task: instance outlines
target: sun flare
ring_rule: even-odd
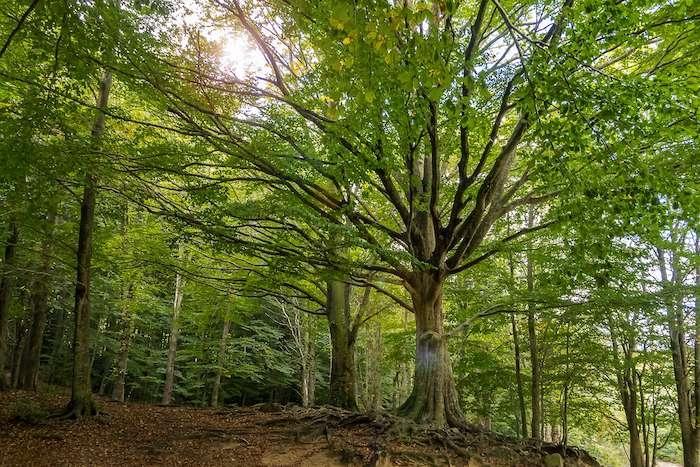
[[[221,43],[221,54],[219,59],[222,70],[233,73],[237,78],[242,79],[261,74],[266,65],[265,58],[248,36],[242,33],[224,33],[220,39]]]

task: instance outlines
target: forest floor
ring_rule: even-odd
[[[102,466],[171,465],[320,466],[366,465],[383,466],[403,465],[488,466],[545,466],[544,456],[562,452],[562,448],[549,444],[537,445],[478,431],[427,430],[389,415],[369,416],[327,407],[307,408],[269,404],[240,408],[230,407],[215,409],[116,403],[100,398],[101,416],[77,422],[47,418],[47,414],[55,413],[67,403],[65,394],[41,394],[19,391],[0,393],[0,466]],[[565,457],[565,465],[594,466],[599,465],[584,452],[569,448]]]

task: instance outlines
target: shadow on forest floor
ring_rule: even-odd
[[[509,466],[541,466],[547,454],[552,465],[559,465],[561,448],[553,445],[540,446],[480,431],[427,430],[390,415],[368,416],[329,407],[306,408],[268,404],[250,407],[214,409],[115,403],[100,399],[101,407],[105,414],[92,419],[75,422],[46,419],[46,415],[59,409],[68,402],[64,394],[38,394],[20,391],[0,393],[0,466],[192,465],[304,466],[382,465]],[[565,462],[567,466],[598,466],[585,452],[568,449]]]

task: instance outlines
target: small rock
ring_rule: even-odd
[[[543,458],[544,464],[545,467],[564,467],[563,459],[561,455],[557,453],[553,453],[548,455]]]

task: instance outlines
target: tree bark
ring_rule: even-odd
[[[377,319],[373,324],[373,328],[368,329],[369,339],[366,357],[367,367],[366,375],[367,389],[367,396],[365,409],[376,413],[381,409],[382,403],[381,367],[382,351],[382,339],[381,324]]]
[[[444,334],[442,303],[442,283],[444,279],[440,273],[430,271],[414,272],[410,286],[416,322],[416,354],[413,390],[406,402],[399,408],[399,414],[407,417],[417,422],[438,427],[449,426],[464,426],[465,420],[461,410],[454,381],[446,338]]]
[[[700,317],[699,313],[700,303],[700,262],[695,261],[695,285],[694,308],[694,366],[693,364],[694,382],[695,424],[694,430],[693,445],[694,452],[693,455],[693,464],[700,467]],[[696,257],[700,255],[700,238],[697,231],[695,233],[695,245],[694,250]]]
[[[22,357],[27,344],[28,333],[29,331],[26,326],[25,317],[15,320],[15,345],[12,354],[11,377],[11,388],[19,388],[19,380]]]
[[[52,262],[50,253],[53,241],[53,229],[55,221],[55,209],[51,208],[47,217],[47,235],[42,242],[41,255],[41,263],[31,296],[32,321],[27,344],[23,353],[19,379],[19,387],[28,390],[36,390],[37,385],[44,331],[46,326],[50,285],[50,274]]]
[[[692,407],[690,397],[690,391],[688,377],[688,365],[686,351],[683,308],[672,300],[667,300],[666,306],[667,310],[667,318],[669,329],[670,344],[676,389],[677,405],[677,412],[679,420],[684,463],[684,467],[697,467],[696,460],[697,447],[695,443],[695,432],[691,419]],[[665,252],[657,248],[661,278],[664,285],[675,283],[680,279],[674,264],[675,260],[671,259],[671,266],[673,277],[669,279]]]
[[[77,268],[74,313],[74,324],[73,369],[71,399],[65,412],[66,417],[79,418],[96,414],[97,410],[92,396],[91,385],[90,356],[90,295],[91,263],[97,188],[97,182],[96,177],[92,169],[88,167],[81,205],[81,211],[77,255]],[[112,80],[111,72],[107,71],[103,75],[97,100],[98,112],[92,128],[93,143],[97,145],[104,132],[105,118],[104,111],[107,107]]]
[[[511,323],[514,345],[515,373],[518,398],[518,404],[519,422],[518,427],[519,435],[526,438],[528,434],[527,427],[526,410],[523,387],[521,365],[521,356],[519,334],[515,315],[511,313]]]
[[[634,366],[633,353],[636,349],[636,341],[633,335],[623,334],[624,340],[621,351],[615,326],[611,318],[607,318],[610,332],[613,355],[615,361],[616,379],[621,402],[625,413],[629,439],[629,457],[630,467],[643,467],[643,452],[641,444],[639,426],[637,419],[637,390],[636,371]],[[636,327],[633,319],[629,327]]]
[[[168,405],[171,403],[174,384],[175,361],[176,359],[179,320],[179,316],[183,297],[183,280],[179,271],[176,275],[174,300],[173,303],[173,313],[171,321],[167,358],[165,378],[162,400],[162,405]],[[183,257],[184,248],[180,244],[179,251],[179,257]]]
[[[16,252],[16,247],[19,240],[19,233],[17,223],[12,221],[9,226],[9,234],[4,252],[4,260],[2,264],[2,277],[0,280],[0,390],[9,388],[10,384],[10,380],[6,371],[6,365],[9,334],[9,311],[12,295],[14,271],[11,270],[14,265],[14,260]]]
[[[302,376],[301,381],[302,403],[304,407],[314,406],[315,401],[316,365],[316,349],[314,337],[309,327],[311,324],[301,319],[299,320],[300,332],[300,344],[304,349],[299,353],[302,360]]]
[[[335,280],[329,280],[327,284],[327,316],[332,346],[331,365],[331,374],[329,392],[329,404],[353,410],[357,410],[356,393],[357,395],[356,384],[355,345],[356,337],[350,324],[349,307],[349,285],[341,281]]]
[[[224,319],[222,334],[219,345],[219,350],[217,360],[217,367],[212,390],[211,399],[211,406],[216,408],[219,404],[219,396],[226,351],[226,346],[230,328],[230,320],[227,318]]]

